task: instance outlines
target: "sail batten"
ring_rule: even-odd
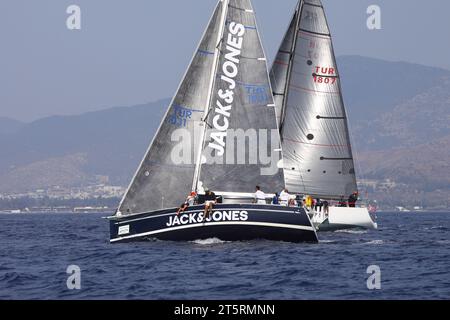
[[[275,98],[281,131],[286,185],[290,192],[305,193],[326,198],[337,198],[346,197],[356,190],[356,179],[347,121],[347,115],[343,101],[339,74],[334,53],[331,36],[321,0],[300,0],[293,19],[285,36],[272,69],[271,78],[276,93]],[[292,43],[292,50],[287,49]]]

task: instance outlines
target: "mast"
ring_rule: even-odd
[[[297,38],[297,33],[299,29],[300,19],[301,15],[301,11],[303,7],[303,0],[299,0],[297,6],[295,16],[296,14],[296,19],[294,28],[294,32],[292,44],[291,49],[289,55],[289,63],[288,70],[286,78],[286,85],[284,89],[283,98],[283,102],[281,108],[280,121],[279,126],[280,134],[283,129],[283,125],[285,117],[285,110],[287,101],[287,97],[289,88],[289,84],[291,80],[291,76],[292,72],[293,64],[298,36]],[[281,141],[283,141],[283,137],[281,135]]]
[[[220,49],[220,45],[223,38],[225,28],[225,24],[228,11],[229,0],[221,0],[222,4],[222,14],[220,20],[220,31],[218,34],[216,42],[217,44],[215,50],[213,63],[213,67],[211,71],[211,77],[209,85],[208,92],[207,102],[205,106],[204,115],[202,119],[203,125],[203,130],[201,130],[201,134],[199,146],[199,149],[197,153],[197,158],[195,164],[195,168],[192,186],[192,191],[197,191],[198,183],[200,172],[202,157],[202,151],[204,147],[205,142],[205,138],[207,127],[207,121],[208,115],[210,111],[213,99],[213,94],[214,84],[216,80],[215,74],[216,75],[219,63]]]

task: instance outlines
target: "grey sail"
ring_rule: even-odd
[[[197,50],[173,100],[151,144],[149,149],[137,171],[119,207],[119,213],[126,214],[140,213],[163,208],[178,207],[191,190],[195,169],[195,152],[200,142],[197,138],[203,124],[202,120],[205,107],[208,103],[210,88],[215,61],[218,35],[222,28],[220,22],[222,14],[222,2],[220,1],[217,6]]]
[[[248,193],[253,192],[256,185],[260,185],[266,192],[275,192],[284,186],[283,170],[279,167],[281,158],[279,132],[276,120],[275,107],[267,67],[266,57],[259,37],[255,15],[250,0],[229,0],[226,9],[226,21],[223,34],[210,107],[206,118],[207,126],[202,146],[198,180],[195,182],[198,191],[205,187],[211,190],[222,192],[237,192]]]
[[[289,68],[294,50],[293,46],[295,42],[295,31],[297,28],[299,10],[295,10],[294,15],[287,31],[279,49],[273,64],[270,74],[270,79],[273,90],[274,99],[276,106],[283,106],[284,104],[287,93],[287,83],[288,81],[290,68]],[[281,122],[283,109],[282,107],[277,107],[276,110],[278,126],[281,126]]]
[[[278,113],[282,116],[280,122],[286,183],[287,188],[292,192],[309,194],[326,198],[335,198],[346,197],[357,190],[355,172],[346,114],[342,97],[340,80],[333,49],[332,41],[324,10],[320,0],[300,1],[295,17],[297,17],[295,36],[293,40],[291,52],[278,52],[277,61],[290,63],[274,63],[272,83],[276,84],[285,85],[285,90],[281,87],[276,87],[276,92],[287,93],[281,103],[277,104]],[[290,30],[285,38],[290,39]],[[286,51],[287,46],[281,50]]]

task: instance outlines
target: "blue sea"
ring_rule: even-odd
[[[213,299],[223,300],[236,299],[280,299],[284,300],[319,299],[450,299],[450,213],[378,213],[380,230],[376,231],[344,231],[319,234],[321,240],[319,244],[298,244],[264,241],[238,242],[223,242],[217,239],[184,243],[153,241],[139,243],[111,245],[108,240],[109,235],[108,224],[99,214],[28,214],[0,215],[0,299]],[[69,265],[79,266],[81,273],[81,290],[68,290],[66,282],[69,276],[66,272]],[[369,290],[367,286],[367,268],[372,265],[379,266],[381,274],[381,290]]]

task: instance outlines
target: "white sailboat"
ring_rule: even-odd
[[[270,75],[273,89],[282,144],[286,185],[290,192],[311,196],[322,199],[330,203],[328,212],[312,209],[310,213],[313,221],[319,230],[332,230],[356,227],[376,229],[378,225],[373,220],[366,207],[333,206],[333,201],[345,202],[357,189],[356,176],[347,120],[347,115],[344,105],[339,74],[334,53],[331,35],[321,0],[300,0],[288,29],[285,35],[273,65]]]
[[[184,77],[151,144],[121,202],[116,214],[109,218],[111,243],[152,239],[190,241],[199,239],[216,238],[228,241],[259,239],[279,240],[297,242],[318,242],[316,231],[305,209],[253,203],[253,195],[249,193],[258,185],[264,190],[280,190],[284,185],[283,169],[279,166],[281,159],[279,129],[276,121],[275,108],[265,56],[257,29],[255,14],[250,0],[220,0]],[[204,214],[204,192],[207,188],[217,196],[217,202],[209,216]],[[190,206],[177,216],[178,207],[190,192],[197,192],[199,196],[198,204]]]

